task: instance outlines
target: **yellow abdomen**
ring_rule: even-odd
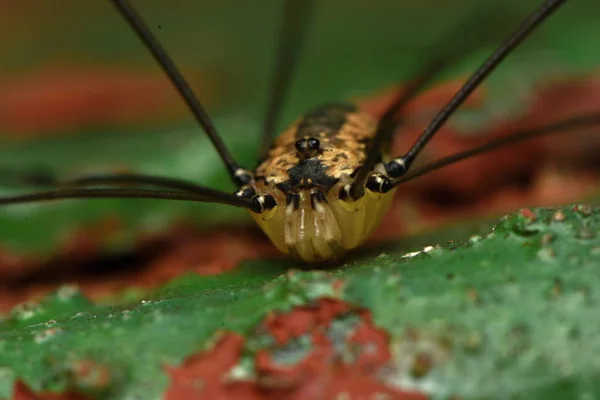
[[[339,259],[348,251],[362,244],[372,233],[379,224],[390,206],[395,189],[384,194],[376,193],[366,189],[365,195],[355,202],[340,201],[335,194],[338,190],[330,190],[325,202],[311,204],[309,190],[302,190],[298,192],[300,199],[299,204],[280,205],[267,212],[259,214],[250,213],[258,224],[279,250],[307,262],[321,262]]]

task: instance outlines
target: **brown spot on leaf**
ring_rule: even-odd
[[[481,302],[481,298],[479,294],[476,289],[472,288],[469,288],[467,292],[467,295],[470,301],[471,301],[474,303],[479,303]]]
[[[555,238],[555,235],[550,233],[547,233],[543,235],[542,234],[541,241],[542,246],[546,246],[553,242]]]
[[[413,362],[411,371],[413,376],[416,378],[420,378],[426,376],[433,367],[434,362],[431,356],[425,352],[421,352],[416,354]]]

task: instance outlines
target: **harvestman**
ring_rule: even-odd
[[[216,203],[245,208],[279,250],[307,262],[320,262],[341,258],[347,251],[362,244],[377,226],[388,209],[397,186],[404,182],[461,160],[531,137],[600,123],[600,113],[588,114],[535,129],[517,132],[479,147],[435,161],[420,168],[411,168],[420,153],[452,114],[501,62],[566,0],[545,0],[472,75],[432,120],[406,154],[391,159],[383,152],[390,144],[393,133],[401,123],[401,112],[419,91],[460,55],[461,51],[435,58],[424,64],[419,73],[394,100],[378,121],[374,120],[351,104],[329,104],[316,108],[299,118],[270,144],[283,101],[287,92],[307,22],[314,6],[314,0],[286,0],[284,11],[283,26],[263,131],[264,139],[257,169],[250,171],[237,164],[222,141],[209,117],[185,80],[144,22],[126,0],[111,0],[114,6],[132,28],[171,80],[220,155],[238,191],[232,194],[173,178],[135,174],[92,175],[66,180],[22,176],[24,182],[53,186],[53,190],[0,198],[0,204],[17,204],[37,201],[76,198],[146,198]],[[134,185],[138,188],[117,187],[124,184]]]

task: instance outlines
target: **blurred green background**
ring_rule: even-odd
[[[183,71],[193,71],[191,78],[234,155],[246,166],[254,166],[261,121],[265,106],[282,1],[243,2],[232,0],[206,1],[133,1]],[[321,102],[363,97],[409,78],[418,65],[419,57],[433,52],[429,46],[474,6],[483,6],[481,1],[320,0],[290,97],[286,99],[280,128],[308,108]],[[51,127],[44,138],[20,140],[10,127],[0,125],[2,165],[13,167],[47,166],[65,174],[121,168],[184,178],[229,191],[233,189],[215,153],[177,97],[173,97],[171,114],[158,118],[154,109],[136,121],[110,121],[76,122]],[[0,50],[3,56],[0,65],[0,89],[10,86],[14,96],[15,82],[30,82],[45,71],[126,71],[130,76],[147,75],[160,78],[160,72],[150,56],[107,1],[62,0],[61,4],[30,1],[4,1],[0,5]],[[110,249],[126,249],[142,233],[161,232],[175,220],[195,218],[199,227],[207,227],[216,222],[238,221],[245,213],[228,207],[159,201],[119,200],[93,200],[7,207],[0,210],[0,244],[6,251],[45,258],[81,226],[112,216],[123,222],[123,229],[104,244]],[[600,61],[597,40],[600,30],[597,20],[598,2],[581,0],[565,6],[491,77],[490,83],[497,106],[518,110],[512,89],[552,75],[567,75],[592,72]],[[497,17],[506,20],[506,33],[540,1],[501,1],[505,13]],[[488,47],[446,73],[448,77],[471,71],[492,48]],[[133,107],[133,100],[114,99],[119,108]],[[50,104],[60,97],[60,84],[47,98]],[[173,96],[171,88],[158,92],[155,96]],[[4,104],[11,104],[5,89]],[[35,113],[23,117],[36,121]],[[142,92],[140,101],[148,95]]]

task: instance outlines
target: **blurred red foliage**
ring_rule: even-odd
[[[159,70],[146,71],[91,67],[62,67],[47,67],[49,68],[15,77],[0,83],[0,125],[4,134],[16,139],[31,138],[49,135],[63,135],[76,132],[89,127],[153,124],[162,119],[166,120],[189,114],[172,85]],[[210,80],[197,73],[186,74],[193,79],[190,83],[197,88],[205,103],[211,103],[217,95]]]

